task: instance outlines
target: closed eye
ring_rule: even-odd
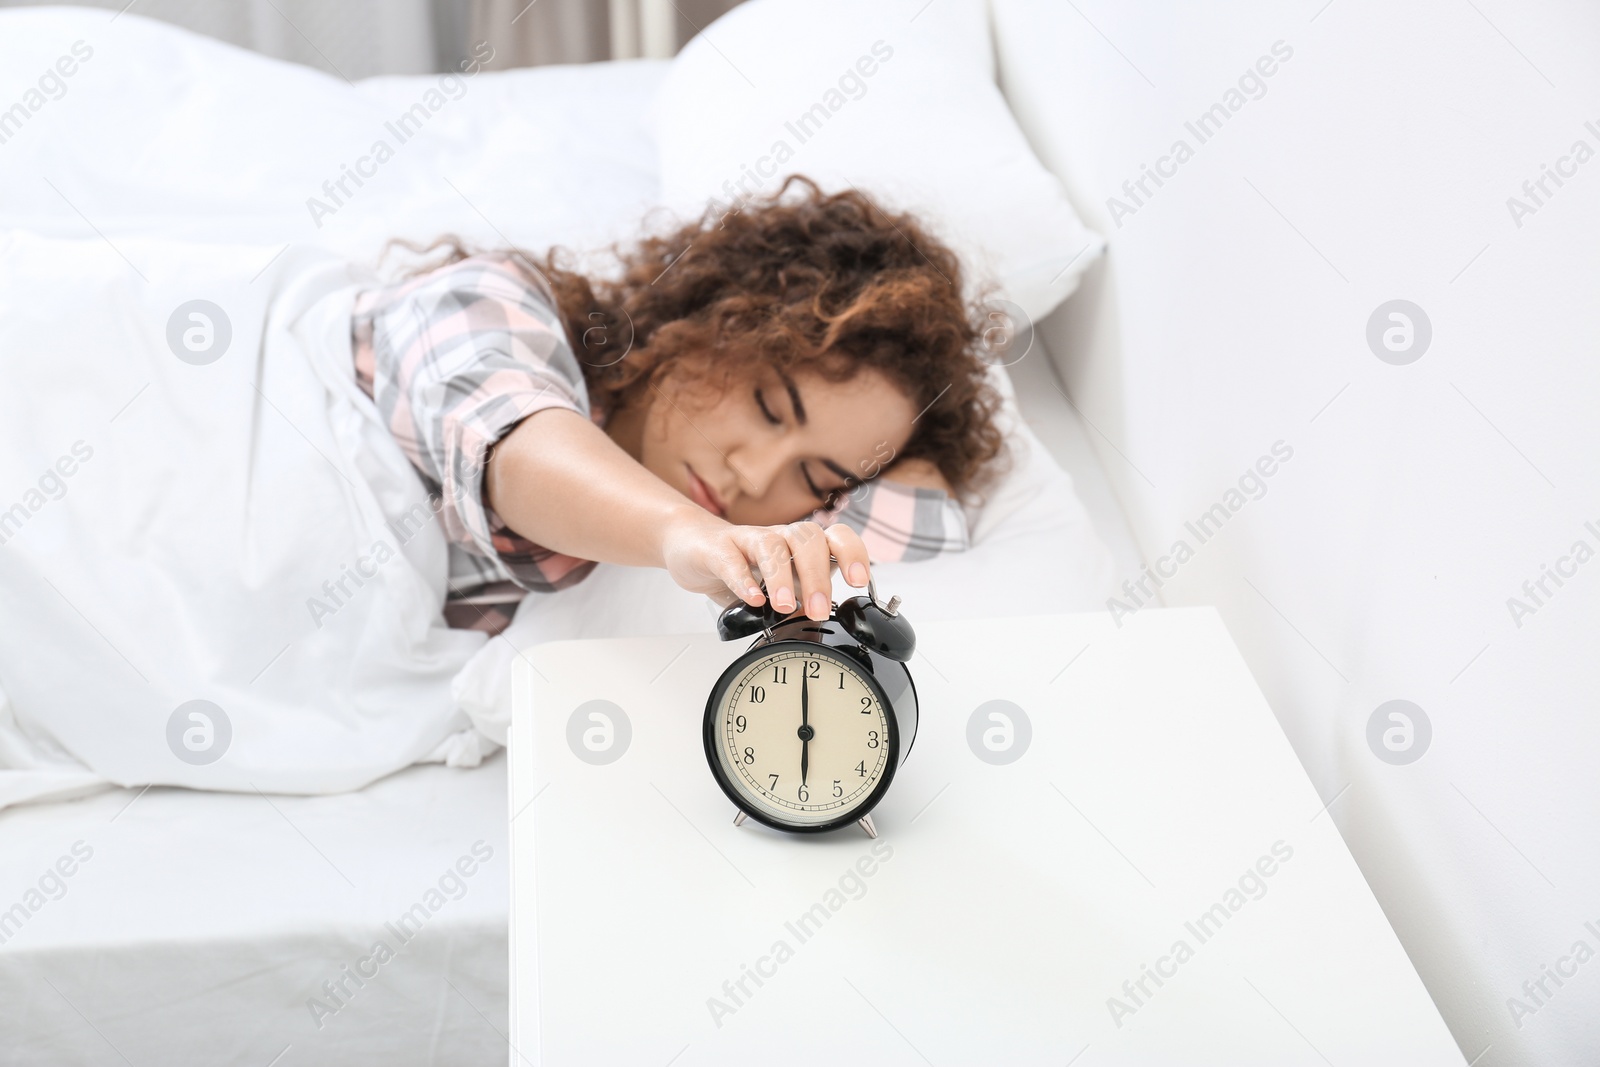
[[[840,494],[844,492],[845,487],[839,487],[825,490],[817,486],[811,477],[808,468],[802,462],[801,472],[810,491],[822,501],[825,507],[830,508],[834,506]]]
[[[770,410],[760,389],[756,389],[754,394],[758,405],[763,415],[770,424],[775,425],[781,425],[783,421]]]

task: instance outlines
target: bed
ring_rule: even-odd
[[[82,1064],[121,1062],[466,1064],[506,1060],[506,800],[504,759],[496,755],[475,768],[414,766],[350,794],[320,797],[129,788],[0,810],[0,972],[0,1062]],[[322,214],[306,206],[351,160],[350,148],[440,84],[435,77],[370,79],[352,87],[124,13],[55,9],[0,12],[0,99],[16,99],[80,39],[94,56],[0,148],[0,229],[117,241],[154,233],[204,242],[315,243],[353,257],[376,258],[391,236],[425,240],[449,231],[479,242],[594,248],[627,235],[659,197],[647,115],[668,64],[642,61],[478,74],[385,169],[384,180]],[[1008,369],[1027,428],[1062,472],[1049,493],[1080,501],[1120,580],[1138,572],[1140,557],[1099,460],[1037,337],[1036,355]],[[565,637],[598,618],[581,601],[538,633]],[[1014,600],[966,599],[945,613],[1028,611]],[[1101,604],[1088,592],[1048,610],[1093,610]],[[378,941],[395,949],[394,959],[375,959]]]

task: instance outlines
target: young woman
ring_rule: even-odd
[[[859,191],[825,195],[806,178],[791,177],[776,195],[639,242],[621,253],[621,273],[599,281],[567,268],[555,252],[539,264],[517,251],[472,254],[448,240],[444,262],[395,286],[361,293],[353,317],[355,374],[429,488],[442,497],[441,515],[451,546],[449,623],[498,633],[527,591],[555,591],[584,578],[598,561],[664,568],[685,589],[760,606],[763,582],[776,611],[826,619],[831,599],[831,555],[852,586],[865,587],[871,562],[922,558],[967,547],[961,501],[973,499],[992,473],[1003,442],[992,420],[1000,400],[986,379],[970,308],[963,302],[958,260],[910,216],[887,214]]]

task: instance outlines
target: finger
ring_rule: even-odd
[[[797,605],[790,546],[780,530],[772,528],[753,528],[755,532],[747,552],[759,569],[766,587],[769,600],[776,611],[786,614],[794,611]]]
[[[725,608],[739,602],[759,607],[764,598],[752,575],[749,565],[736,543],[729,542],[723,551],[712,551],[692,565],[693,577],[692,582],[679,582],[686,588],[703,593]]]
[[[750,567],[742,552],[735,551],[718,560],[718,576],[735,598],[753,607],[760,607],[765,598],[752,576]]]
[[[725,610],[736,605],[749,604],[749,601],[742,597],[736,595],[723,583],[705,594],[720,610]]]
[[[857,531],[843,523],[835,523],[827,528],[825,532],[830,549],[848,583],[856,587],[865,587],[870,579],[870,562],[865,544]]]
[[[831,568],[829,544],[820,525],[811,521],[795,522],[784,528],[790,547],[799,581],[801,601],[808,617],[817,621],[827,620],[830,612],[831,594]]]

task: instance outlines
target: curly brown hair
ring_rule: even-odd
[[[804,368],[841,383],[868,366],[880,372],[922,412],[901,456],[932,461],[960,499],[973,503],[997,473],[1004,439],[994,420],[1002,402],[980,353],[979,308],[964,301],[960,260],[912,215],[887,212],[859,190],[826,194],[810,178],[791,174],[776,192],[721,211],[714,205],[696,220],[613,251],[621,271],[599,279],[577,271],[572,253],[553,248],[542,262],[517,249],[505,252],[528,273],[549,283],[574,351],[579,357],[592,403],[605,412],[634,403],[670,373],[718,389],[749,378],[762,363],[785,373]],[[445,238],[421,252],[445,248],[447,264],[472,254],[456,238]]]

